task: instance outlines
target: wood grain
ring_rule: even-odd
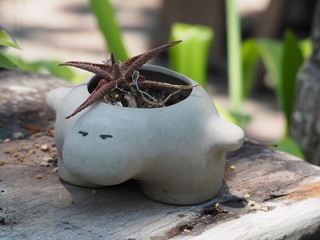
[[[60,239],[116,239],[137,240],[148,239],[153,240],[176,239],[298,239],[303,236],[307,239],[318,239],[320,235],[320,168],[303,161],[285,153],[264,147],[245,145],[239,150],[228,154],[225,176],[225,182],[219,194],[209,202],[193,206],[176,206],[159,203],[149,199],[143,195],[137,182],[131,181],[115,186],[97,189],[75,187],[61,181],[55,171],[57,156],[52,130],[53,120],[46,115],[40,120],[35,113],[27,122],[39,127],[39,131],[30,131],[21,139],[5,141],[0,144],[0,239]],[[25,115],[19,109],[8,115],[12,120]],[[51,159],[47,167],[40,166],[45,159]],[[41,148],[44,144],[48,148]],[[31,99],[29,104],[33,104]]]
[[[0,168],[0,217],[3,223],[0,227],[0,238],[9,239],[165,239],[173,238],[178,239],[205,239],[209,236],[225,237],[222,239],[268,239],[283,239],[279,236],[288,236],[315,231],[320,225],[320,172],[318,168],[286,154],[262,147],[246,146],[230,155],[227,166],[224,186],[218,196],[210,202],[194,206],[173,206],[155,202],[143,196],[136,181],[132,181],[116,186],[98,189],[79,188],[60,181],[56,173],[52,171],[53,167],[40,167],[41,159],[35,155],[21,163],[12,156],[3,153],[9,148],[26,144],[35,145],[29,141],[48,144],[53,142],[52,137],[44,137],[25,140],[18,140],[1,144],[0,151],[5,162]],[[258,205],[267,208],[267,212],[263,208],[256,210],[256,206],[246,207],[249,199]],[[37,175],[41,175],[42,179],[37,179]],[[219,207],[214,207],[215,203],[219,203]],[[231,164],[236,169],[230,169]]]

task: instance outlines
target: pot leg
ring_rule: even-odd
[[[168,184],[167,189],[165,185],[160,186],[146,183],[147,182],[139,182],[141,188],[143,193],[148,197],[154,200],[164,203],[175,205],[190,205],[199,204],[211,200],[219,191],[222,185],[222,181],[220,182],[216,182],[209,186],[205,187],[192,191],[177,189],[176,190],[170,189],[170,184]]]
[[[60,179],[70,184],[82,187],[99,187],[99,185],[93,184],[85,181],[73,175],[66,167],[59,153],[58,160],[58,172]]]

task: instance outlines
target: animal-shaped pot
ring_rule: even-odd
[[[75,185],[89,187],[107,186],[119,184],[131,179],[138,180],[144,194],[152,199],[165,203],[181,205],[195,204],[207,201],[213,198],[221,188],[224,176],[226,152],[237,149],[243,144],[244,134],[242,129],[220,118],[211,99],[203,88],[199,86],[192,89],[182,91],[185,99],[173,105],[159,108],[133,108],[117,106],[100,102],[91,106],[69,119],[64,118],[76,109],[89,95],[88,88],[88,82],[84,82],[72,88],[60,88],[49,93],[46,102],[49,108],[56,113],[55,136],[56,144],[59,154],[58,161],[59,175],[62,180]],[[193,80],[175,72],[161,67],[150,65],[145,65],[139,70],[148,79],[178,84],[197,84]]]

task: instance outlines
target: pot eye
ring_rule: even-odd
[[[108,138],[112,138],[114,136],[110,135],[103,134],[99,136],[104,140]]]
[[[84,137],[88,135],[88,132],[81,131],[77,132],[82,135]]]

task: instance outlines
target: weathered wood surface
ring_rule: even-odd
[[[46,93],[58,87],[69,87],[73,85],[69,82],[43,74],[33,74],[15,70],[14,71],[8,70],[0,70],[0,140],[2,139],[16,137],[26,135],[31,133],[30,129],[28,129],[28,125],[36,125],[43,128],[47,127],[52,127],[53,125],[54,116],[47,111],[44,104]]]
[[[149,239],[154,240],[171,239],[298,239],[302,236],[309,236],[304,239],[320,239],[320,168],[307,163],[287,154],[263,147],[245,145],[239,150],[229,154],[225,174],[225,183],[218,196],[209,202],[193,206],[176,206],[159,203],[146,198],[141,192],[137,183],[132,181],[116,186],[98,189],[80,188],[60,181],[55,171],[56,151],[52,134],[52,116],[45,115],[40,119],[33,115],[27,131],[22,139],[4,141],[0,145],[0,239]],[[23,120],[22,114],[10,113],[8,122],[3,127],[18,115]],[[25,129],[27,125],[20,122],[19,128]],[[49,166],[45,167],[39,166],[46,161]],[[46,112],[42,105],[40,112]],[[50,126],[41,126],[48,122]]]

